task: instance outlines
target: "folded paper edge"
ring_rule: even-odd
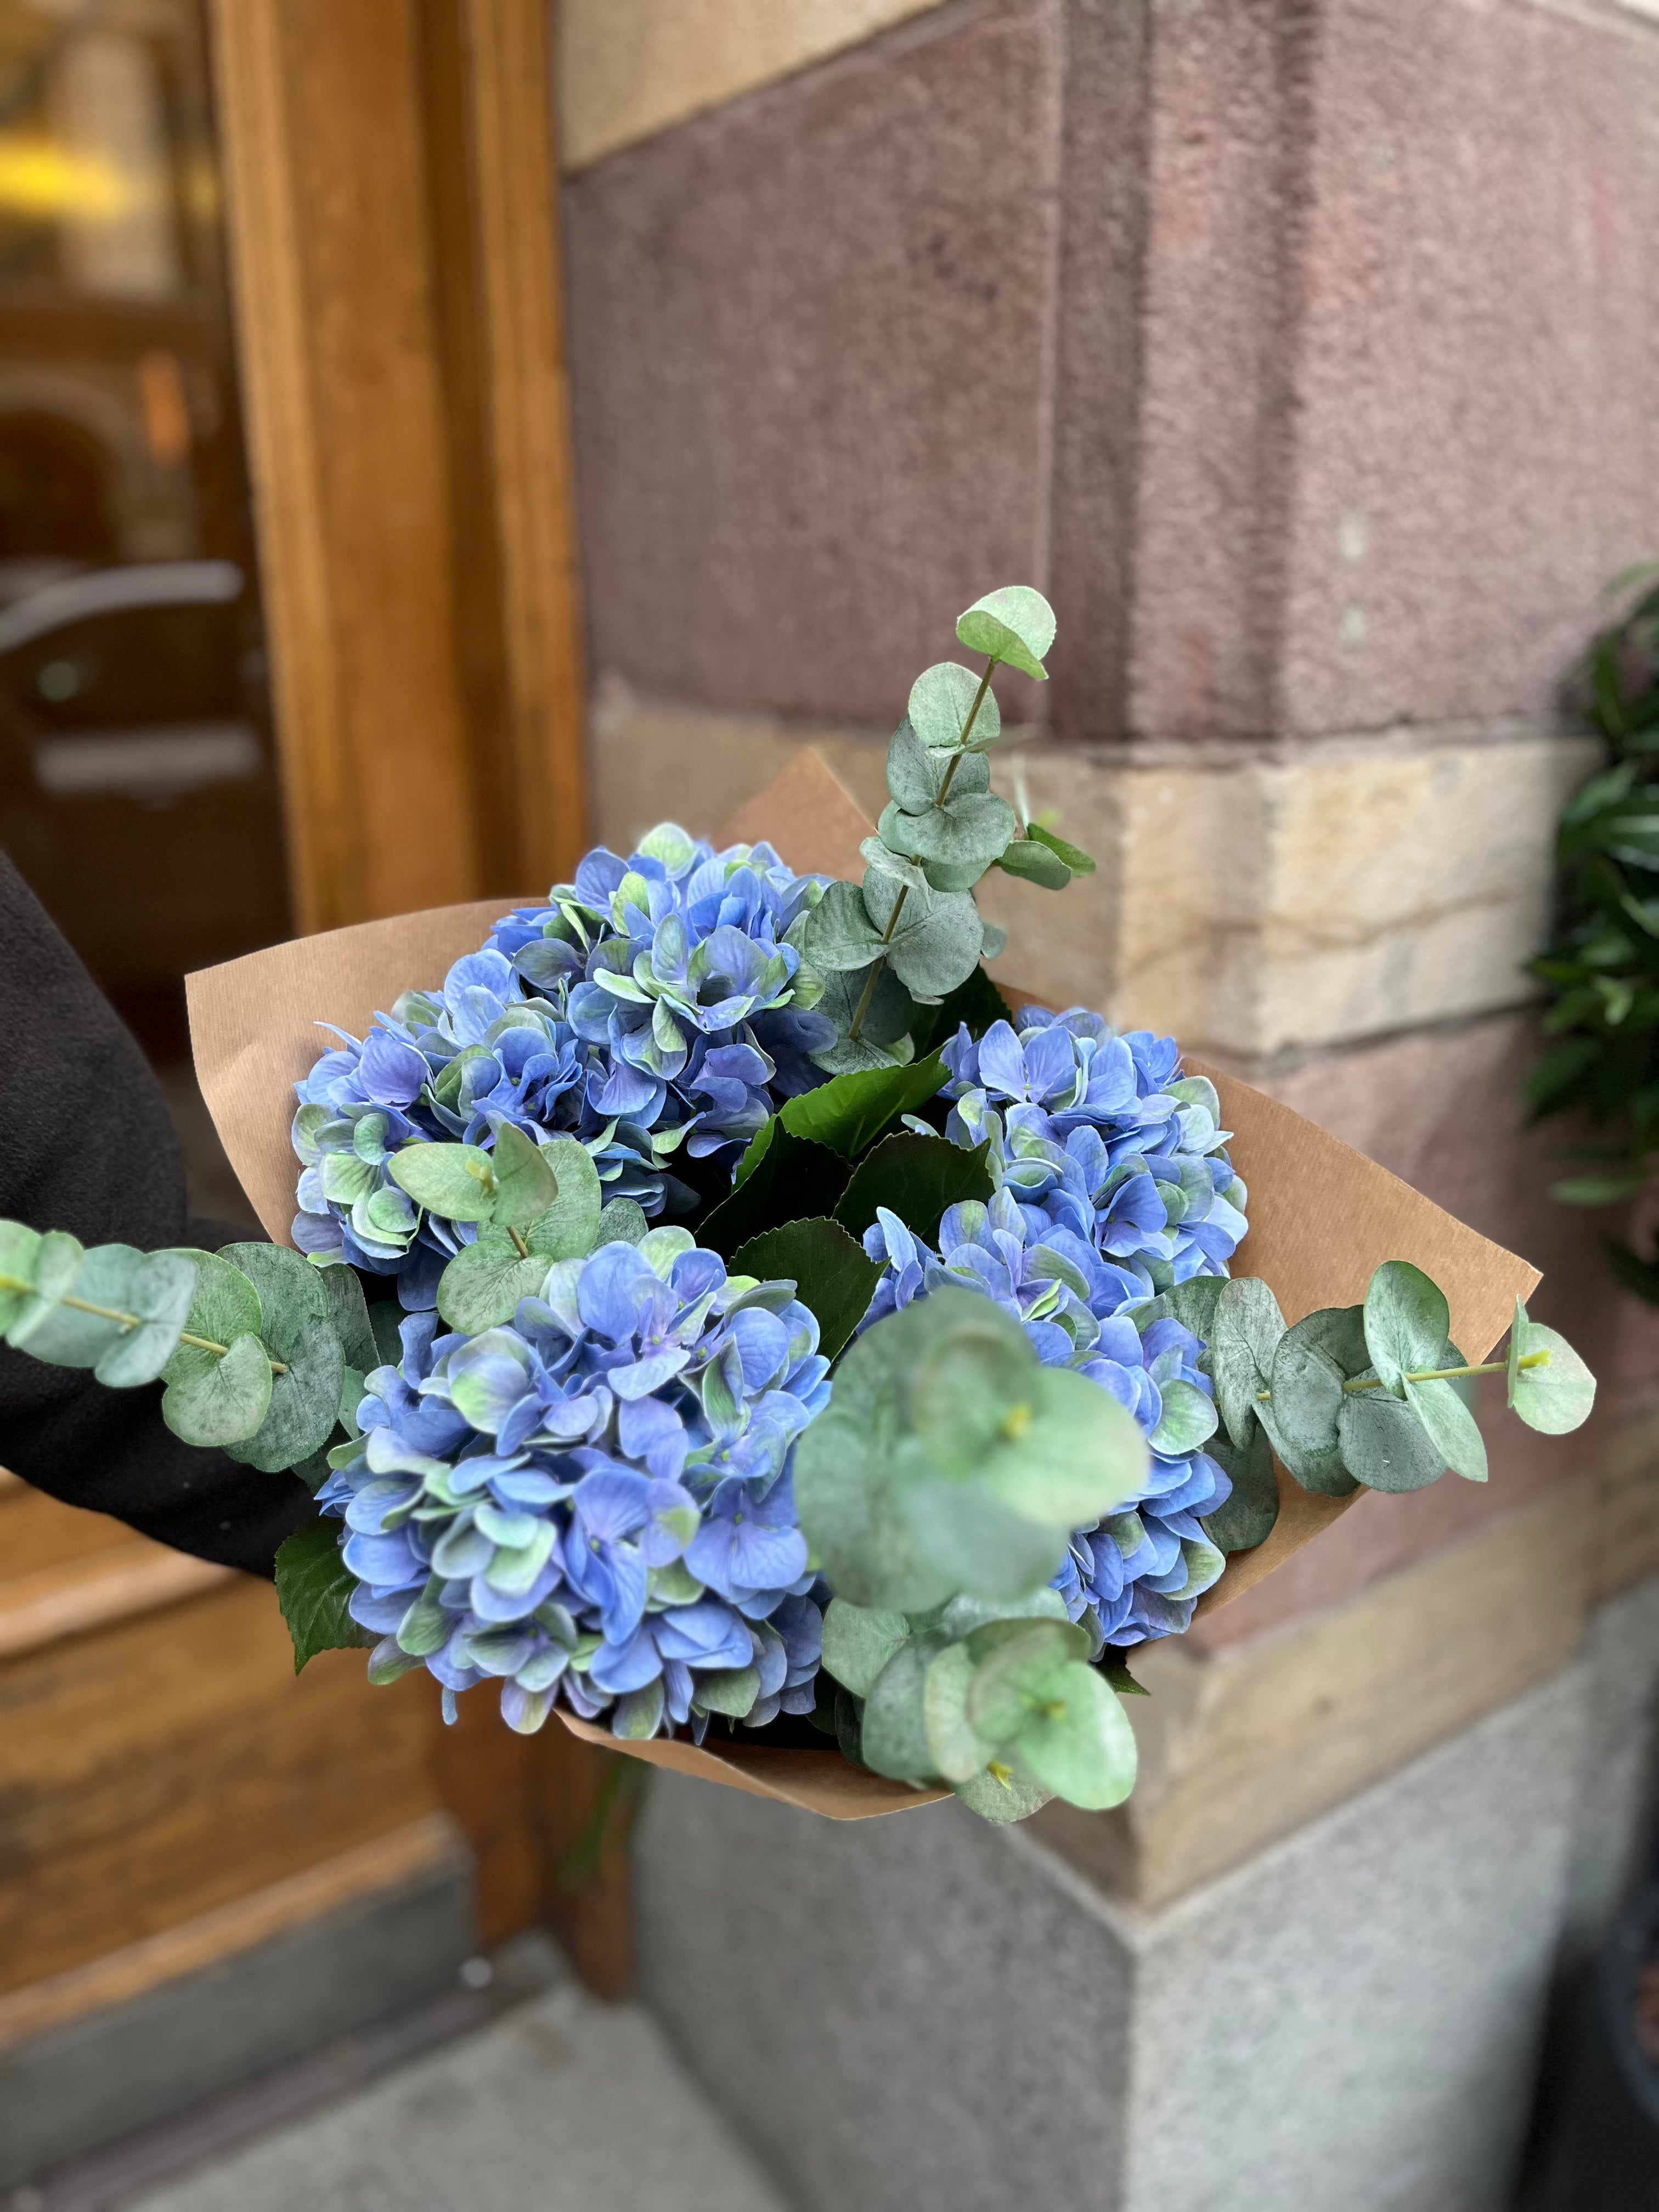
[[[853,1821],[906,1811],[946,1798],[953,1793],[941,1788],[915,1789],[850,1764],[837,1750],[733,1746],[733,1756],[667,1737],[639,1741],[618,1738],[560,1707],[554,1709],[570,1734],[598,1747],[642,1760],[652,1766],[726,1786],[839,1821]],[[800,1776],[800,1762],[834,1762],[821,1782],[814,1778],[785,1779],[784,1775]],[[768,1779],[763,1769],[777,1763],[779,1778]]]

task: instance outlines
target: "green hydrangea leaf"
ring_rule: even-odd
[[[497,1125],[491,1161],[496,1196],[489,1218],[497,1225],[521,1227],[544,1216],[556,1203],[562,1192],[555,1170],[543,1149],[515,1125],[503,1121]],[[590,1170],[593,1164],[580,1144],[574,1146],[587,1161]],[[597,1225],[599,1206],[592,1208],[592,1224]],[[593,1170],[593,1190],[598,1191],[597,1170]]]
[[[1274,1353],[1285,1326],[1271,1290],[1257,1278],[1237,1278],[1224,1284],[1214,1307],[1209,1346],[1217,1406],[1234,1446],[1243,1449],[1249,1445],[1256,1421],[1261,1394],[1267,1390]]]
[[[902,1612],[859,1607],[836,1595],[825,1611],[823,1632],[823,1666],[854,1696],[866,1698],[885,1666],[910,1635],[908,1617]]]
[[[1028,837],[1012,842],[998,858],[996,865],[1006,872],[1050,890],[1063,890],[1071,882],[1073,871],[1048,845]]]
[[[1256,1422],[1250,1443],[1242,1452],[1225,1434],[1217,1434],[1205,1448],[1221,1467],[1233,1486],[1231,1496],[1215,1512],[1203,1516],[1200,1522],[1211,1541],[1225,1554],[1253,1548],[1264,1542],[1277,1522],[1279,1495],[1272,1449],[1265,1430]]]
[[[1096,872],[1097,863],[1086,852],[1038,823],[1033,823],[1025,826],[1025,839],[1047,846],[1074,875],[1091,875]]]
[[[1152,1693],[1135,1679],[1121,1654],[1108,1647],[1097,1663],[1109,1686],[1120,1697],[1128,1695],[1148,1696]]]
[[[1098,1671],[1078,1661],[1061,1669],[1049,1686],[1043,1709],[1018,1736],[1016,1765],[1058,1796],[1084,1809],[1103,1810],[1121,1802],[1132,1791],[1138,1765],[1135,1738],[1120,1701]]]
[[[768,1280],[793,1280],[797,1296],[818,1320],[821,1352],[833,1360],[865,1317],[884,1264],[867,1258],[860,1244],[833,1218],[819,1217],[790,1221],[746,1242],[731,1256],[731,1272]]]
[[[156,1380],[168,1365],[185,1325],[196,1288],[196,1270],[191,1262],[176,1253],[160,1251],[143,1255],[131,1273],[125,1301],[125,1310],[138,1315],[140,1326],[122,1331],[99,1359],[94,1372],[98,1382],[112,1388],[137,1387]]]
[[[927,669],[913,684],[908,703],[908,723],[925,748],[957,749],[966,740],[977,748],[994,744],[1000,733],[1000,714],[994,695],[988,686],[981,698],[981,678],[960,663],[943,662]]]
[[[340,1540],[344,1532],[341,1524],[319,1518],[304,1524],[280,1546],[276,1559],[276,1593],[293,1643],[296,1675],[318,1654],[329,1650],[360,1648],[369,1640],[349,1613],[349,1602],[356,1583],[341,1558]]]
[[[823,1145],[849,1161],[856,1159],[907,1114],[916,1110],[936,1094],[947,1078],[944,1064],[935,1054],[906,1066],[843,1075],[786,1102],[776,1120],[792,1136]]]
[[[495,1203],[493,1174],[489,1152],[475,1146],[416,1142],[404,1146],[392,1159],[388,1168],[392,1179],[416,1205],[441,1218],[474,1224],[489,1219]]]
[[[1530,1321],[1518,1298],[1510,1345],[1508,1398],[1510,1406],[1527,1425],[1545,1434],[1565,1434],[1581,1425],[1594,1407],[1595,1379],[1577,1351],[1557,1331]],[[1526,1355],[1544,1351],[1551,1354],[1547,1364],[1532,1368],[1521,1367],[1518,1361]]]
[[[807,916],[802,936],[802,955],[813,969],[823,976],[846,969],[866,969],[882,951],[882,926],[872,919],[860,886],[843,881],[832,882],[823,898]]]
[[[697,1232],[700,1243],[730,1261],[739,1247],[799,1218],[832,1215],[848,1185],[850,1169],[838,1151],[820,1141],[799,1136],[781,1121],[774,1125],[775,1133],[749,1177],[706,1217]],[[858,1077],[835,1080],[866,1080]]]
[[[1047,680],[1043,658],[1052,645],[1055,626],[1054,611],[1042,594],[1030,586],[1011,586],[992,592],[978,600],[958,618],[956,635],[967,649],[1013,666],[1037,680]]]
[[[953,1204],[971,1200],[988,1202],[994,1192],[986,1159],[988,1144],[969,1149],[945,1139],[902,1131],[888,1135],[860,1162],[835,1210],[835,1218],[855,1237],[875,1224],[878,1206],[892,1212],[921,1241],[933,1245],[944,1212]]]
[[[1365,1343],[1383,1391],[1397,1398],[1403,1394],[1405,1373],[1435,1366],[1449,1334],[1449,1312],[1444,1295],[1425,1273],[1407,1261],[1387,1261],[1376,1269],[1368,1287],[1363,1310]]]
[[[1410,1404],[1378,1389],[1348,1395],[1343,1401],[1339,1426],[1341,1458],[1352,1477],[1370,1489],[1386,1492],[1402,1492],[1426,1487],[1439,1478],[1446,1463]]]
[[[270,1361],[259,1339],[249,1332],[233,1338],[223,1358],[200,1353],[201,1364],[168,1382],[160,1407],[164,1423],[185,1443],[207,1447],[229,1448],[243,1443],[258,1432],[269,1410],[273,1379]]]

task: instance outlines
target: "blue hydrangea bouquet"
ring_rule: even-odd
[[[283,946],[191,980],[203,1090],[273,1244],[152,1255],[0,1230],[0,1322],[11,1342],[127,1386],[159,1380],[177,1432],[309,1483],[319,1510],[281,1554],[277,1589],[301,1666],[317,1650],[367,1643],[372,1681],[425,1669],[445,1705],[494,1685],[507,1725],[532,1732],[550,1718],[639,1756],[849,1818],[952,1791],[991,1820],[1021,1819],[1051,1796],[1104,1808],[1133,1786],[1134,1653],[1269,1571],[1358,1495],[1487,1473],[1469,1392],[1499,1335],[1509,1406],[1534,1428],[1561,1432],[1586,1418],[1595,1385],[1568,1344],[1525,1315],[1534,1273],[1274,1101],[1182,1058],[1176,1041],[1001,992],[981,964],[1003,949],[973,894],[989,868],[1058,894],[1095,863],[991,791],[999,668],[1041,682],[1054,621],[1038,592],[1010,586],[969,608],[956,633],[966,653],[919,677],[887,757],[890,802],[872,830],[814,754],[753,804],[721,850],[665,823],[624,857],[599,848],[539,902],[445,909]]]

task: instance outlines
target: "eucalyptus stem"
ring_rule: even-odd
[[[90,1302],[68,1294],[54,1303],[117,1324],[126,1329],[144,1326],[143,1316]],[[220,1358],[227,1356],[229,1347],[213,1340],[181,1331],[178,1342],[205,1351]],[[0,1273],[0,1291],[34,1296],[36,1287],[27,1279]],[[288,1372],[286,1364],[266,1354],[273,1375]]]
[[[529,1249],[526,1243],[516,1227],[507,1224],[507,1233],[519,1258],[523,1259],[529,1256]]]
[[[1455,1380],[1508,1371],[1508,1361],[1493,1361],[1477,1364],[1467,1364],[1408,1373],[1404,1379],[1416,1383],[1437,1380]],[[1534,1369],[1550,1364],[1551,1352],[1547,1348],[1522,1356],[1516,1364],[1522,1369]],[[1346,1380],[1342,1386],[1345,1395],[1382,1387],[1380,1376]],[[1257,1402],[1271,1402],[1271,1390],[1257,1393]]]
[[[885,948],[890,942],[907,898],[909,886],[902,884],[882,939],[883,950],[871,969],[848,1030],[849,1040],[856,1041],[868,1011],[879,975],[885,963]],[[948,766],[934,804],[944,806],[984,698],[988,693],[997,661],[990,659],[961,732],[959,744]]]

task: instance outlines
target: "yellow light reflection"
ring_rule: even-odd
[[[66,216],[108,220],[127,215],[148,194],[126,170],[101,155],[71,149],[43,137],[0,133],[0,210],[42,219]]]

